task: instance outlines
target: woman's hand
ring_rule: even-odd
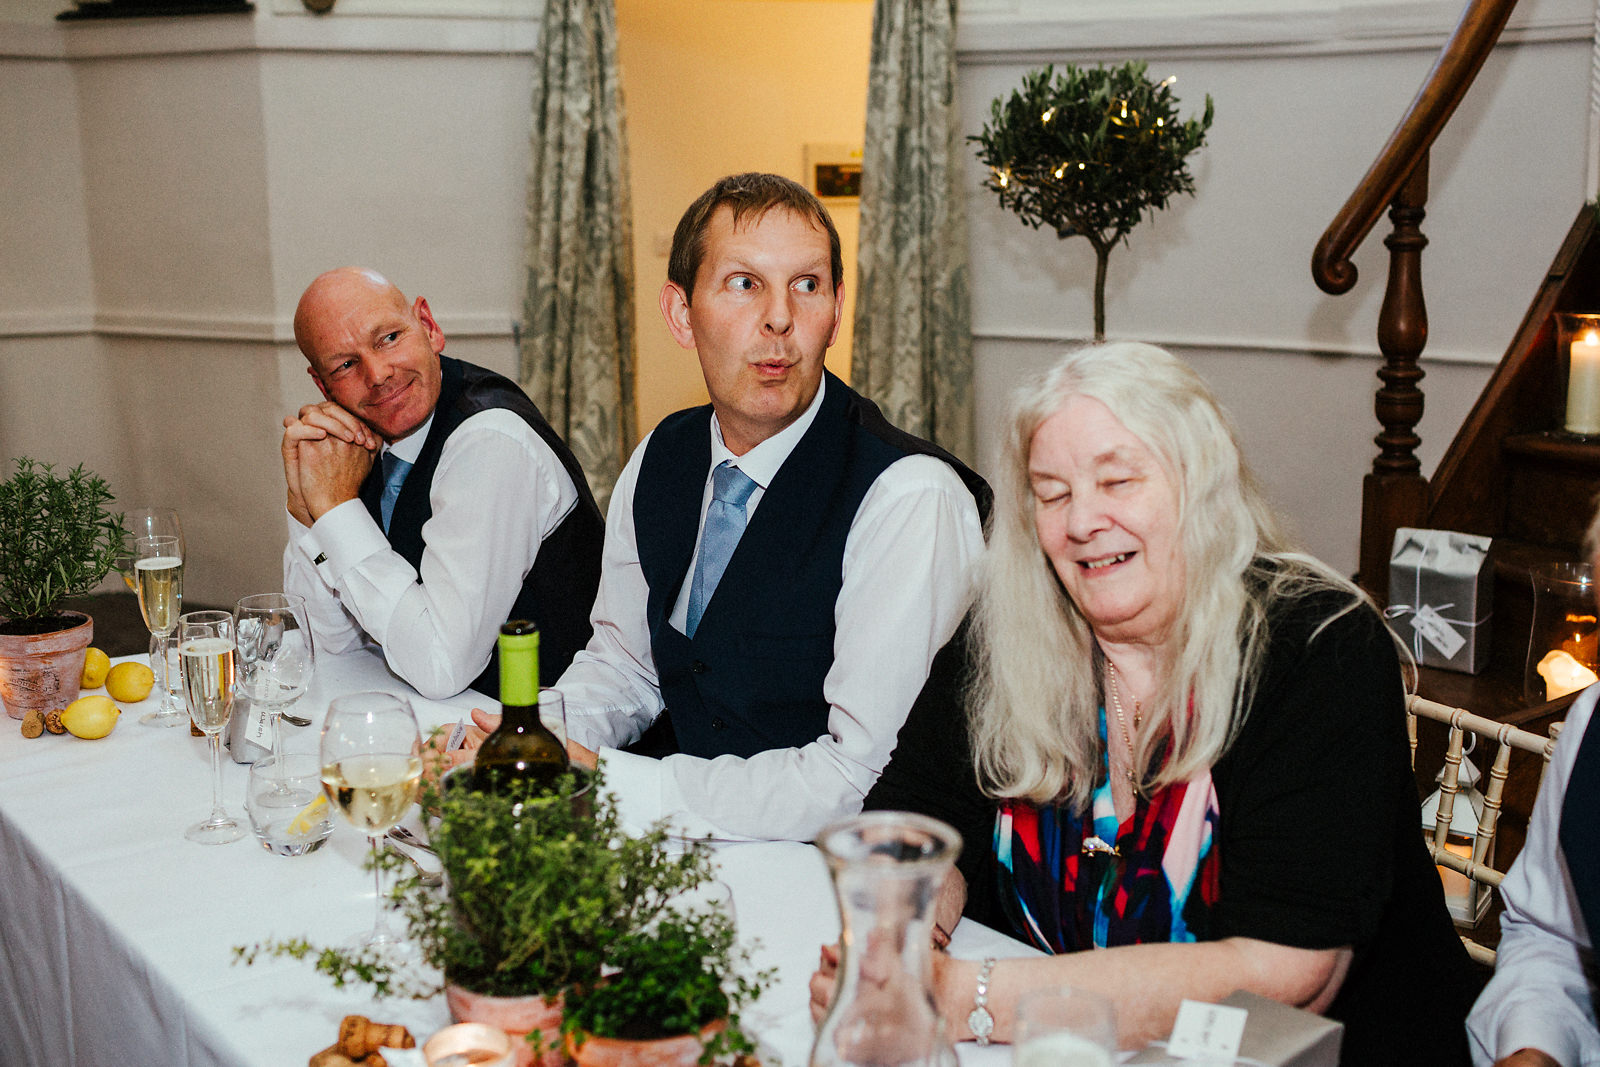
[[[819,1023],[831,1002],[836,988],[840,946],[834,944],[821,946],[819,967],[810,980],[810,1010],[814,1024]]]

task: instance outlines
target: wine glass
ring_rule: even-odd
[[[412,708],[404,698],[396,694],[365,692],[340,697],[331,702],[323,727],[320,745],[322,788],[345,819],[368,836],[372,852],[377,916],[372,930],[355,942],[357,947],[403,950],[405,941],[390,930],[384,916],[381,871],[377,864],[381,836],[400,822],[415,799],[422,774],[421,738]]]
[[[185,720],[185,707],[180,703],[171,683],[169,644],[173,626],[182,611],[182,569],[186,554],[183,530],[177,511],[171,508],[143,507],[128,511],[124,516],[124,524],[129,531],[133,546],[129,569],[123,572],[125,580],[139,597],[141,612],[151,635],[150,657],[153,665],[159,656],[161,664],[158,675],[163,695],[157,710],[141,716],[140,722],[147,725],[176,726]],[[178,560],[175,571],[171,571],[170,601],[164,611],[171,620],[163,630],[151,625],[151,612],[146,608],[140,580],[142,572],[153,564],[141,564],[142,557],[138,550],[138,541],[148,538],[174,538],[177,550],[170,555]]]
[[[167,651],[182,610],[183,549],[181,539],[166,535],[138,536],[134,542],[135,581],[141,614],[162,660],[161,681],[164,697],[158,710],[140,717],[141,724],[172,727],[182,721],[182,709],[172,692]]]
[[[234,700],[235,660],[236,647],[232,614],[222,611],[198,611],[185,614],[178,621],[177,633],[179,654],[184,680],[184,695],[191,720],[207,737],[210,746],[213,793],[210,817],[184,831],[186,839],[203,844],[223,844],[238,840],[246,834],[245,828],[224,811],[221,799],[221,735],[231,713]]]
[[[234,608],[241,694],[254,704],[267,708],[271,716],[272,756],[282,757],[281,719],[284,711],[306,693],[313,675],[315,659],[314,645],[303,596],[286,593],[265,593],[243,597]]]

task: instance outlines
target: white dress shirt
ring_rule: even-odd
[[[1537,796],[1524,846],[1500,888],[1505,907],[1494,975],[1468,1017],[1468,1033],[1474,1063],[1483,1067],[1524,1047],[1540,1049],[1566,1067],[1600,1064],[1600,1037],[1593,1002],[1596,988],[1584,971],[1591,944],[1558,838],[1560,818],[1573,765],[1600,692],[1600,684],[1589,687],[1571,706]]]
[[[465,690],[486,666],[498,635],[545,538],[577,504],[577,489],[552,450],[516,413],[492,408],[469,416],[445,441],[430,489],[432,514],[421,530],[425,545],[419,572],[389,545],[383,531],[358,498],[331,508],[308,529],[291,516],[284,560],[285,589],[306,596],[316,643],[329,652],[347,651],[369,641],[379,644],[391,669],[426,697],[440,700]],[[386,450],[411,463],[419,456],[433,419]],[[319,566],[312,562],[320,552],[328,558]]]
[[[560,679],[571,738],[599,753],[625,822],[638,829],[666,816],[681,833],[729,838],[810,840],[830,821],[856,812],[894,749],[899,728],[927,676],[933,656],[953,633],[971,601],[973,568],[984,546],[981,526],[973,496],[948,464],[930,456],[912,455],[894,462],[875,480],[853,519],[844,549],[842,587],[835,605],[834,661],[824,680],[823,695],[830,705],[827,733],[802,747],[768,750],[747,758],[725,755],[709,759],[680,753],[658,760],[617,751],[642,733],[663,709],[646,616],[648,589],[639,560],[632,500],[648,436],[631,456],[616,484],[608,517],[600,586],[591,619],[595,635]],[[758,483],[745,507],[752,516],[772,479],[816,417],[823,389],[797,422],[737,458],[725,447],[716,417],[711,420],[711,454],[701,505],[701,526],[712,495],[711,470],[727,459]],[[668,623],[683,631],[694,564],[692,560]]]

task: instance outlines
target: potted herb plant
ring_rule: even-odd
[[[670,913],[673,897],[712,878],[709,845],[700,842],[680,851],[661,828],[636,838],[625,835],[599,775],[565,775],[552,795],[524,799],[479,791],[466,784],[443,789],[424,786],[423,809],[438,815],[429,839],[443,869],[444,887],[429,886],[399,855],[384,851],[376,862],[390,870],[409,870],[392,892],[426,969],[408,968],[380,952],[316,947],[301,939],[235,947],[236,956],[246,964],[261,954],[309,959],[339,987],[353,981],[369,983],[378,996],[402,995],[425,999],[444,991],[456,1020],[487,1022],[517,1036],[533,1035],[519,1062],[530,1063],[541,1049],[548,1064],[559,1064],[562,997],[572,988],[593,986],[617,947]]]
[[[11,477],[0,483],[0,699],[10,717],[21,720],[28,711],[60,710],[77,698],[87,648],[93,637],[93,621],[86,613],[58,611],[62,599],[90,592],[110,571],[127,535],[119,515],[106,510],[113,498],[104,480],[78,466],[62,476],[51,465],[17,457]]]
[[[580,1067],[685,1067],[721,1056],[755,1052],[753,1043],[740,1027],[740,1012],[770,982],[771,972],[751,972],[748,951],[738,944],[732,917],[710,904],[674,911],[640,934],[614,942],[606,962],[607,977],[569,989],[561,1025],[568,1049]]]

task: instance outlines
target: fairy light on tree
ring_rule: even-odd
[[[1175,76],[1153,83],[1143,62],[1131,62],[1118,67],[1083,69],[1068,65],[1057,75],[1052,65],[1025,75],[1020,89],[993,102],[991,121],[971,141],[978,142],[978,159],[991,169],[984,187],[998,194],[999,202],[1031,227],[1050,226],[1061,239],[1082,235],[1091,243],[1097,258],[1094,297],[1095,340],[1104,340],[1106,272],[1110,250],[1127,236],[1146,214],[1165,208],[1172,196],[1195,191],[1186,159],[1202,145],[1213,118],[1213,100],[1207,94],[1203,117],[1180,120],[1172,88]]]

